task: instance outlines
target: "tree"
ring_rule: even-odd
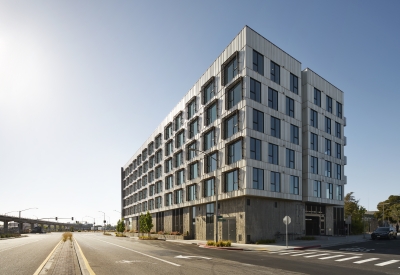
[[[125,224],[123,219],[119,220],[118,219],[117,226],[117,232],[121,232],[121,233],[125,231]]]
[[[351,192],[347,194],[346,195],[344,199],[344,209],[345,217],[351,216],[351,231],[349,231],[353,234],[359,234],[363,233],[363,217],[366,211],[364,207],[359,205],[359,200],[356,200],[353,194],[355,192]]]
[[[148,210],[146,214],[140,214],[139,220],[140,224],[140,231],[145,233],[149,233],[147,234],[150,235],[150,232],[153,227],[152,217],[150,213],[149,214]]]
[[[400,209],[400,196],[398,195],[390,195],[387,200],[378,203],[377,207],[378,211],[374,214],[375,218],[382,221],[383,225],[384,223],[383,218],[390,223],[397,223],[399,220],[399,216],[398,209]],[[384,214],[383,212],[384,209]]]
[[[397,225],[399,223],[400,215],[400,204],[395,204],[390,207],[390,217],[395,221],[396,221]]]

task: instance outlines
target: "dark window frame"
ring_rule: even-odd
[[[216,87],[215,82],[215,78],[213,75],[201,88],[201,101],[202,105],[204,105],[208,103],[216,94],[215,89]],[[213,88],[212,91],[212,96],[206,100],[206,95],[207,97],[206,91],[207,89],[211,84]],[[211,96],[211,93],[210,94]]]
[[[270,63],[270,77],[271,81],[272,81],[280,85],[280,65],[279,65],[271,60]]]
[[[221,86],[225,86],[227,84],[238,75],[239,71],[239,51],[235,51],[221,66]],[[233,71],[233,75],[232,77],[228,76],[225,70],[230,64],[231,62],[235,62],[236,60],[236,66],[234,66]]]
[[[240,124],[239,117],[239,110],[234,110],[234,111],[229,114],[230,115],[225,116],[222,120],[223,130],[223,134],[222,132],[223,139],[225,139],[229,138],[234,135],[238,132],[239,132],[239,122]],[[237,131],[233,133],[232,134],[231,136],[227,137],[228,129],[227,122],[235,116],[237,117],[237,127],[232,128],[234,129],[237,128]]]
[[[250,78],[250,99],[251,99],[257,102],[262,103],[262,86],[261,82],[258,81],[252,78]],[[259,86],[259,91],[258,89]]]
[[[240,138],[235,139],[230,142],[226,144],[225,150],[226,152],[226,156],[225,161],[226,159],[226,165],[229,165],[241,160],[244,159],[244,154],[243,150],[244,148],[243,141],[243,137],[238,137]],[[240,158],[237,160],[231,162],[230,147],[231,146],[237,143],[237,142],[241,142],[241,158]]]
[[[225,90],[225,103],[226,101],[225,108],[227,110],[231,109],[235,106],[240,102],[243,100],[243,77],[239,77],[239,78],[229,85]],[[236,99],[235,96],[235,91],[238,85],[242,86],[240,88],[240,94],[239,98]],[[231,99],[231,95],[233,95],[233,99]]]
[[[256,51],[253,48],[253,70],[260,74],[264,76],[264,56],[260,53]]]

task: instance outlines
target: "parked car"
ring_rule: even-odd
[[[34,227],[31,231],[30,233],[47,233],[42,230],[42,227],[38,226],[36,227]]]
[[[371,238],[372,240],[379,239],[396,239],[397,237],[397,233],[395,229],[391,226],[387,227],[379,227],[371,234]]]

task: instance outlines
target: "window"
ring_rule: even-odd
[[[157,150],[160,146],[162,141],[162,137],[160,133],[157,137],[156,135],[155,142],[155,147]]]
[[[290,91],[291,91],[296,94],[298,94],[298,77],[292,74],[290,74]]]
[[[194,115],[196,112],[196,99],[194,99],[188,104],[187,109],[188,120],[189,119],[191,119]]]
[[[172,127],[172,123],[171,123],[167,125],[165,129],[164,139],[167,140],[171,137],[172,137],[172,131],[173,131]]]
[[[176,185],[180,185],[183,184],[185,179],[184,174],[184,169],[177,171],[176,174]]]
[[[316,128],[318,128],[318,115],[316,111],[312,109],[310,109],[310,125]]]
[[[203,90],[203,104],[205,104],[209,102],[215,95],[214,86],[214,77],[210,80],[208,84],[207,82]]]
[[[171,189],[173,186],[173,179],[172,175],[165,178],[165,190]]]
[[[278,146],[274,144],[269,143],[268,148],[268,153],[269,163],[278,165]]]
[[[149,180],[148,179],[149,183],[150,183],[154,181],[154,172],[152,171],[150,171],[148,175],[150,176],[148,176]]]
[[[206,205],[206,224],[214,223],[214,203],[211,203]]]
[[[333,199],[333,184],[331,183],[327,183],[326,196],[327,199]]]
[[[253,109],[253,129],[255,130],[263,133],[264,131],[264,113],[255,109]]]
[[[264,56],[257,52],[258,51],[253,50],[253,70],[257,72],[262,75],[264,75]]]
[[[343,199],[343,186],[339,185],[337,185],[336,188],[336,196],[337,200],[338,200],[342,201]]]
[[[261,147],[261,140],[253,138],[250,138],[250,158],[253,159],[261,161],[262,150]]]
[[[271,116],[271,136],[278,138],[280,138],[281,137],[280,132],[280,119],[279,119],[275,117]]]
[[[335,133],[336,137],[341,138],[341,124],[337,122],[335,122]]]
[[[286,97],[286,115],[287,115],[294,118],[294,100],[289,97]]]
[[[171,206],[173,202],[172,201],[172,193],[169,193],[165,195],[165,206]]]
[[[153,196],[155,193],[155,185],[153,184],[154,185],[150,185],[149,188],[149,196]]]
[[[238,190],[238,170],[233,170],[233,171],[225,173],[225,192],[229,192],[231,191]]]
[[[278,110],[278,92],[270,88],[268,88],[268,107],[269,107],[275,110]]]
[[[215,152],[211,154],[206,154],[205,157],[205,172],[208,173],[215,171],[217,168],[218,152]]]
[[[312,133],[310,133],[310,146],[311,150],[313,150],[318,151],[318,136],[316,134]]]
[[[271,191],[274,192],[280,192],[280,173],[271,171],[270,175],[271,185]]]
[[[250,78],[250,97],[251,99],[260,103],[261,103],[261,83],[257,81],[252,78]]]
[[[175,204],[179,204],[183,202],[183,189],[179,189],[175,191]]]
[[[187,148],[187,160],[190,160],[197,156],[197,149],[196,142],[192,142],[194,143],[189,144]]]
[[[315,88],[314,89],[314,104],[320,107],[321,107],[321,91]]]
[[[141,155],[140,154],[137,158],[137,164],[140,165],[142,160]]]
[[[198,173],[198,162],[195,162],[189,165],[189,179],[191,180],[195,179],[199,176]]]
[[[143,165],[143,173],[146,173],[148,170],[148,162],[145,162]]]
[[[142,170],[143,170],[142,166],[138,168],[138,176],[141,177],[142,175]]]
[[[242,140],[239,140],[235,142],[228,145],[228,164],[231,164],[241,159],[242,159]]]
[[[331,134],[331,119],[327,117],[325,117],[325,131],[326,133]]]
[[[299,128],[296,126],[291,124],[290,127],[290,141],[295,144],[299,145]]]
[[[236,56],[231,60],[227,64],[223,66],[224,76],[224,85],[230,82],[238,73],[238,64]]]
[[[239,102],[242,100],[242,82],[240,81],[239,83],[234,86],[234,87],[229,89],[227,93],[227,109],[229,110]]]
[[[142,184],[144,187],[147,183],[147,176],[143,176],[142,180]]]
[[[336,153],[336,158],[341,159],[341,144],[337,143],[335,144],[336,146],[336,151],[335,149]]]
[[[340,164],[336,164],[336,179],[342,180],[341,179],[341,165]]]
[[[183,152],[182,150],[180,151],[179,152],[175,154],[175,167],[178,167],[183,164]]]
[[[155,155],[155,163],[159,163],[162,159],[162,151],[161,149],[157,151]]]
[[[155,208],[161,208],[162,204],[162,197],[160,196],[158,197],[156,197],[155,200]]]
[[[185,140],[184,130],[183,130],[177,134],[176,137],[176,148],[178,148],[182,146],[184,144]]]
[[[270,72],[270,76],[271,80],[277,83],[278,84],[280,84],[280,66],[272,61],[271,60],[270,66],[271,70]]]
[[[286,167],[290,168],[295,169],[295,154],[294,150],[288,149],[286,149]]]
[[[295,176],[292,176],[291,174],[290,179],[290,193],[297,195],[299,195],[299,177]]]
[[[192,201],[196,200],[196,185],[194,184],[187,187],[187,199],[188,201]]]
[[[162,192],[163,188],[162,190],[162,181],[159,181],[155,183],[155,193],[159,193]]]
[[[327,139],[325,139],[325,154],[331,156],[331,140]]]
[[[332,98],[328,96],[326,96],[326,110],[331,113],[332,113]]]
[[[327,177],[331,177],[331,175],[332,165],[330,161],[325,161],[325,176]]]
[[[169,156],[172,152],[173,148],[172,140],[168,142],[167,142],[165,146],[165,156]]]
[[[214,103],[206,109],[206,122],[205,120],[206,125],[208,125],[215,121],[217,118],[217,102]]]
[[[150,142],[152,143],[149,143],[148,148],[148,155],[149,155],[153,154],[154,150],[154,142]]]
[[[149,201],[149,210],[154,210],[154,199],[150,200]]]
[[[320,181],[316,181],[316,179],[313,183],[313,195],[314,197],[318,197],[321,198],[321,183]]]
[[[192,121],[189,125],[189,138],[193,138],[198,132],[199,128],[198,119],[197,117],[196,119]]]
[[[224,124],[224,137],[225,139],[229,138],[233,135],[238,132],[238,113],[236,112],[235,114],[225,119]]]
[[[337,116],[340,118],[342,118],[342,104],[338,102],[337,101],[336,106]]]
[[[142,158],[144,161],[147,157],[147,149],[144,149],[142,152]]]
[[[161,166],[157,166],[155,169],[155,177],[157,180],[160,176],[161,178],[162,172],[162,166],[160,165]]]
[[[203,191],[204,197],[214,196],[214,183],[215,179],[214,178],[210,178],[210,179],[205,180],[203,184]]]
[[[204,134],[203,139],[203,151],[207,151],[208,150],[215,145],[215,130],[213,127],[213,129]]]
[[[174,120],[175,130],[175,131],[179,130],[182,125],[183,120],[182,119],[182,113],[181,113],[177,115]]]
[[[165,172],[166,173],[170,172],[172,169],[172,158],[170,158],[166,160],[164,164]]]
[[[310,159],[311,157],[311,173],[316,174],[318,174],[318,158],[316,157],[311,156]]]
[[[257,189],[264,190],[264,171],[263,169],[253,168],[253,189]]]

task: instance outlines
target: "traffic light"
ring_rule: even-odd
[[[73,222],[74,218],[74,217],[71,218]]]
[[[55,217],[56,222],[58,219],[58,217]]]

